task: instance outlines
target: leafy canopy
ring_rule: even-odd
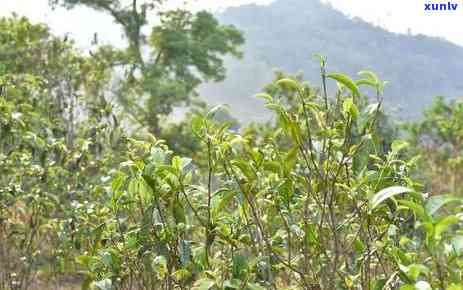
[[[212,14],[202,11],[195,13],[181,9],[169,10],[163,9],[163,1],[145,1],[69,0],[51,0],[52,4],[72,8],[78,5],[86,6],[109,14],[122,29],[127,40],[128,46],[121,57],[113,61],[124,68],[124,76],[117,92],[118,97],[125,108],[140,125],[147,126],[150,131],[156,134],[161,134],[160,118],[171,113],[173,108],[180,105],[189,103],[190,99],[196,95],[196,90],[199,84],[205,81],[218,81],[224,79],[225,73],[222,57],[228,54],[238,57],[241,55],[239,48],[244,41],[241,33],[232,26],[219,24]],[[148,17],[156,17],[158,23],[150,25],[148,21]],[[146,26],[150,32],[147,36],[144,33]]]

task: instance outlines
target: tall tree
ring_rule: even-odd
[[[35,100],[34,106],[38,109],[43,105],[47,115],[54,119],[56,137],[66,137],[67,144],[71,146],[78,134],[77,129],[77,115],[81,116],[80,121],[84,120],[83,113],[88,117],[100,119],[95,124],[101,123],[102,119],[110,115],[102,116],[100,108],[109,112],[111,109],[105,96],[111,76],[110,60],[114,59],[113,50],[108,47],[102,47],[92,56],[87,56],[81,53],[67,37],[63,38],[57,37],[51,34],[48,27],[42,24],[33,24],[26,18],[15,17],[9,18],[0,18],[0,75],[7,74],[18,76],[33,76],[41,80],[41,87],[48,92],[39,100]]]
[[[114,64],[123,67],[124,76],[116,91],[120,101],[124,106],[126,110],[140,125],[145,126],[153,133],[160,134],[161,128],[159,119],[171,113],[175,106],[186,104],[195,96],[197,87],[204,81],[219,81],[224,79],[225,73],[222,57],[228,54],[238,57],[242,56],[239,47],[244,41],[240,32],[232,26],[221,25],[210,13],[203,11],[195,13],[184,9],[166,10],[163,0],[130,1],[116,0],[50,0],[51,5],[61,5],[70,9],[80,4],[110,14],[116,23],[121,26],[128,44],[120,59],[114,60]],[[144,34],[145,27],[149,26],[148,19],[150,15],[156,16],[159,20],[156,25],[150,26],[150,34]]]

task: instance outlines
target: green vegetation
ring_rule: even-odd
[[[436,192],[452,192],[462,194],[463,192],[460,185],[463,177],[462,167],[463,163],[462,155],[463,111],[463,104],[460,100],[446,101],[441,97],[437,97],[432,104],[424,113],[425,119],[408,126],[408,132],[410,133],[411,141],[416,149],[414,153],[427,157],[421,160],[420,168],[426,169],[421,174],[431,191]]]
[[[419,289],[463,290],[463,224],[461,191],[461,163],[462,103],[437,99],[422,121],[404,126],[395,125],[384,111],[384,94],[388,85],[371,71],[361,71],[354,77],[330,71],[325,58],[318,55],[319,88],[304,82],[301,74],[289,75],[281,72],[257,95],[274,115],[274,121],[240,127],[224,106],[209,108],[194,97],[197,86],[204,80],[224,78],[222,59],[226,54],[238,55],[242,37],[233,27],[220,25],[209,13],[159,10],[161,22],[147,39],[141,33],[149,9],[159,9],[160,1],[125,8],[119,1],[54,1],[54,5],[84,5],[110,13],[127,34],[128,46],[123,51],[102,45],[97,52],[86,55],[76,49],[71,41],[53,36],[45,25],[32,25],[27,19],[14,17],[0,20],[0,231],[0,290],[59,289],[131,290],[140,289],[244,289],[249,290],[272,289]],[[178,123],[162,122],[177,105],[188,100],[192,102],[184,121]],[[145,46],[153,52],[148,57],[143,54]]]
[[[92,0],[51,0],[53,4],[72,8],[77,5],[83,5],[107,13],[112,16],[117,25],[121,26],[128,44],[126,49],[112,53],[109,60],[112,67],[117,67],[123,72],[124,78],[119,79],[120,83],[113,91],[120,103],[138,126],[144,127],[154,134],[161,134],[161,119],[170,114],[175,106],[188,104],[191,98],[195,96],[198,85],[205,81],[216,81],[223,80],[225,71],[221,57],[227,54],[240,57],[239,47],[243,42],[243,36],[232,26],[220,25],[216,19],[209,13],[205,12],[192,13],[181,9],[165,11],[161,9],[164,1],[160,0],[152,1],[134,1],[128,6],[122,1]],[[154,13],[159,19],[159,24],[152,27],[150,32],[147,36],[143,32],[147,25],[147,16]],[[149,53],[149,57],[145,57],[145,53]]]

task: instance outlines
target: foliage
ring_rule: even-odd
[[[105,58],[84,57],[75,50],[70,42],[52,36],[46,27],[32,24],[25,18],[0,19],[0,37],[5,44],[0,55],[4,69],[0,74],[0,266],[0,289],[28,289],[40,271],[53,280],[66,271],[74,271],[69,267],[69,244],[78,243],[75,238],[74,215],[68,209],[73,202],[88,199],[91,191],[94,202],[102,190],[101,179],[103,173],[123,155],[113,156],[113,152],[124,148],[117,119],[113,113],[111,104],[105,100],[104,91],[108,73],[103,63]]]
[[[163,126],[162,138],[173,152],[182,156],[187,156],[193,159],[199,165],[205,165],[205,156],[200,145],[200,141],[191,129],[191,125],[196,115],[202,115],[207,113],[208,107],[204,102],[197,99],[195,99],[181,121],[173,122],[169,122]],[[228,123],[231,129],[237,131],[239,130],[240,126],[239,122],[231,115],[226,106],[222,106],[222,110],[217,111],[214,116],[215,121],[224,123]]]
[[[2,66],[1,74],[8,74],[15,77],[25,75],[40,80],[39,86],[42,91],[39,97],[23,100],[29,102],[36,108],[38,113],[46,112],[54,123],[54,133],[57,137],[65,136],[68,145],[72,148],[72,143],[79,134],[78,130],[95,130],[97,129],[79,119],[79,114],[83,113],[96,124],[101,121],[101,126],[107,123],[117,126],[112,106],[105,95],[111,75],[106,59],[112,54],[110,48],[104,46],[92,57],[85,57],[77,50],[69,39],[61,39],[52,35],[46,26],[39,24],[31,24],[28,19],[24,18],[13,17],[0,19],[0,39],[3,44],[0,54],[0,59]]]
[[[307,289],[461,289],[463,282],[463,231],[462,200],[457,193],[458,178],[454,179],[453,194],[424,194],[416,174],[429,169],[413,155],[422,150],[436,166],[444,166],[448,156],[454,172],[459,169],[461,104],[438,101],[427,113],[424,121],[412,127],[411,144],[397,139],[396,130],[383,112],[384,83],[371,71],[361,71],[357,80],[340,73],[327,73],[325,58],[319,56],[321,87],[316,88],[303,81],[302,75],[278,74],[259,96],[276,117],[273,121],[241,128],[222,105],[207,110],[202,102],[192,107],[182,123],[162,125],[169,146],[157,136],[137,130],[125,122],[126,113],[134,114],[121,97],[113,101],[109,92],[116,62],[120,61],[126,74],[118,93],[127,92],[131,101],[147,111],[154,122],[141,124],[153,130],[178,101],[170,95],[163,101],[147,87],[165,81],[186,100],[200,81],[224,76],[220,56],[236,52],[242,37],[231,27],[221,26],[207,13],[193,14],[179,10],[161,13],[162,23],[154,27],[149,46],[162,60],[145,59],[141,52],[146,13],[161,3],[156,1],[126,8],[118,1],[67,0],[66,5],[82,4],[110,13],[125,30],[129,43],[126,51],[103,46],[88,56],[75,49],[72,41],[55,37],[42,25],[34,25],[24,18],[1,19],[0,120],[0,290],[24,290],[37,288],[41,283],[61,289],[65,279],[77,281],[83,289],[197,289]],[[164,102],[169,109],[163,111],[148,105],[149,100]],[[434,148],[421,147],[426,137]],[[185,47],[198,53],[185,56]],[[199,38],[185,46],[183,41]],[[212,39],[202,34],[210,30]],[[141,102],[148,92],[147,103]],[[332,95],[329,87],[337,87]]]
[[[4,253],[26,257],[23,265],[9,264],[3,289],[26,289],[39,269],[60,265],[62,274],[84,270],[83,288],[108,289],[378,289],[382,288],[421,289],[452,289],[461,283],[461,216],[439,210],[451,203],[458,206],[462,199],[450,196],[427,197],[417,191],[417,184],[407,175],[414,162],[399,159],[407,144],[396,140],[387,154],[377,149],[375,128],[382,100],[371,110],[363,105],[358,84],[367,83],[380,93],[381,83],[372,73],[363,73],[364,81],[353,81],[346,75],[325,73],[325,62],[322,58],[322,90],[316,90],[293,79],[283,78],[274,82],[294,101],[288,106],[276,95],[266,94],[267,105],[277,116],[276,126],[265,132],[249,130],[243,135],[229,129],[231,124],[218,122],[215,116],[222,109],[218,107],[191,118],[192,133],[197,137],[205,159],[204,166],[173,154],[162,142],[153,138],[143,141],[130,139],[127,158],[118,171],[111,171],[111,182],[100,180],[93,187],[91,179],[86,179],[82,189],[89,194],[83,199],[70,196],[65,200],[59,189],[73,190],[66,175],[83,171],[49,159],[37,164],[37,148],[9,142],[3,144],[4,159],[2,172],[8,172],[1,184],[11,184],[2,191],[2,225]],[[41,121],[30,111],[13,112],[10,100],[19,100],[18,92],[8,90],[2,100],[6,106],[1,115],[13,129],[10,139],[17,128],[47,138],[48,120]],[[329,78],[335,79],[340,87],[334,98],[323,93]],[[48,166],[55,163],[63,175],[52,175]],[[39,85],[22,83],[20,87],[34,91]],[[21,281],[13,280],[10,272],[19,270]],[[34,178],[42,178],[46,172],[48,181],[33,182]],[[11,247],[26,251],[16,253],[7,250]],[[13,171],[19,163],[24,171]],[[56,246],[45,246],[43,240]]]
[[[73,257],[84,245],[93,241],[86,224],[92,224],[98,220],[98,213],[93,212],[94,204],[98,202],[104,192],[105,173],[124,157],[125,147],[121,124],[125,126],[125,113],[109,93],[114,67],[120,65],[117,61],[132,60],[127,54],[134,50],[120,51],[108,46],[101,46],[88,56],[76,49],[68,37],[61,38],[53,36],[45,25],[29,23],[29,19],[14,17],[0,19],[0,62],[1,123],[0,132],[0,197],[1,202],[0,225],[1,256],[0,263],[1,289],[26,289],[38,280],[50,279],[55,283],[67,273],[72,276],[78,273]],[[221,26],[208,14],[193,15],[188,13],[184,15],[191,34],[197,41],[187,48],[205,44],[209,40],[210,50],[207,46],[192,57],[201,65],[200,71],[204,78],[223,78],[223,70],[219,54],[228,51],[238,55],[235,45],[242,41],[238,32],[229,26]],[[211,39],[201,39],[205,30],[218,29]],[[167,72],[174,66],[179,67],[174,59],[164,58],[170,62],[171,68],[163,67]],[[194,63],[183,63],[186,73]],[[178,36],[184,38],[186,31],[178,31]],[[162,19],[174,18],[173,12]],[[159,43],[172,44],[173,40]],[[194,83],[201,81],[194,76]]]
[[[175,106],[189,104],[190,98],[196,95],[196,89],[201,82],[211,80],[215,81],[224,80],[225,70],[221,57],[228,54],[239,58],[240,54],[239,47],[244,41],[240,32],[230,25],[221,25],[210,13],[203,11],[195,13],[183,9],[169,10],[162,9],[164,1],[160,0],[142,1],[132,0],[128,6],[122,1],[90,0],[52,0],[51,3],[58,4],[71,8],[77,5],[83,5],[110,14],[116,23],[120,25],[128,42],[128,47],[113,62],[124,69],[124,77],[120,86],[117,90],[117,95],[127,111],[140,125],[148,127],[149,131],[157,135],[161,134],[160,118],[170,114]],[[143,32],[148,24],[149,14],[159,18],[159,24],[150,27],[151,33],[146,36]],[[148,56],[143,52],[150,51]]]
[[[192,130],[200,139],[207,163],[205,168],[196,167],[192,160],[174,155],[157,139],[150,142],[131,141],[129,158],[114,175],[110,192],[105,203],[99,205],[97,211],[106,211],[111,218],[94,228],[98,233],[95,241],[78,260],[87,270],[87,276],[100,289],[102,284],[121,289],[393,289],[452,289],[461,284],[461,215],[439,211],[449,203],[458,204],[463,200],[449,196],[428,197],[416,191],[417,185],[407,173],[415,164],[398,158],[408,144],[396,140],[387,155],[365,145],[374,142],[376,116],[380,106],[373,111],[359,109],[356,83],[346,76],[336,74],[340,87],[336,98],[329,98],[292,79],[280,79],[277,83],[300,102],[292,108],[284,105],[274,96],[266,95],[267,105],[279,118],[275,129],[264,135],[250,131],[243,136],[214,121],[214,115],[220,107],[192,119]],[[371,84],[377,88],[379,83],[370,77]],[[330,74],[321,76],[325,83]]]
[[[462,192],[460,186],[463,176],[463,160],[461,156],[463,147],[463,105],[460,99],[450,101],[446,101],[443,97],[438,97],[434,101],[432,106],[425,111],[423,119],[414,123],[408,124],[407,129],[411,141],[415,146],[416,149],[414,153],[422,156],[420,167],[424,169],[420,174],[431,192],[451,192],[461,194]]]

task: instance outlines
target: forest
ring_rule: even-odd
[[[456,98],[435,97],[418,118],[402,123],[390,115],[386,98],[390,84],[387,77],[368,69],[343,73],[342,66],[321,51],[308,51],[300,57],[315,61],[318,66],[306,74],[319,77],[309,82],[301,72],[278,70],[256,96],[272,116],[263,121],[244,122],[226,105],[211,106],[202,98],[200,86],[208,82],[221,82],[227,77],[227,61],[245,57],[246,33],[210,12],[166,7],[165,0],[50,0],[49,6],[70,9],[85,7],[108,14],[124,34],[125,48],[95,42],[96,50],[84,51],[69,37],[55,35],[46,24],[35,23],[19,15],[0,18],[0,290],[80,289],[85,290],[233,290],[329,290],[336,289],[463,290],[463,100]],[[179,107],[187,110],[179,120],[171,117]],[[356,63],[360,68],[370,63]],[[149,22],[151,16],[160,20]]]

